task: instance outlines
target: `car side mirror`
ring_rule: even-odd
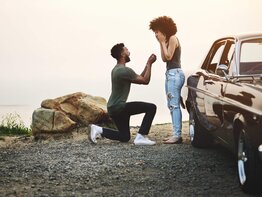
[[[224,77],[228,80],[229,79],[228,74],[229,71],[227,70],[229,70],[227,65],[223,64],[221,64],[217,66],[216,70],[216,74],[220,76]]]

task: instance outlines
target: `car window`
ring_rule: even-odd
[[[262,39],[253,39],[255,40],[251,40],[243,42],[241,46],[240,59],[240,74],[262,74]]]
[[[223,45],[219,46],[219,47],[216,52],[211,62],[211,64],[218,64],[220,60],[222,53],[224,49],[224,45]]]
[[[235,44],[234,41],[230,40],[228,40],[225,46],[222,54],[219,61],[219,64],[223,64],[229,67],[229,63],[231,62],[233,57],[231,56],[233,56]]]
[[[216,68],[219,63],[223,53],[225,47],[226,41],[221,41],[217,43],[213,46],[213,47],[210,52],[210,56],[209,56],[210,58],[208,62],[207,71],[213,73],[215,73]]]
[[[232,64],[233,65],[234,65],[233,62],[233,57],[235,49],[235,44],[234,40],[231,40],[229,39],[226,44],[223,51],[221,56],[219,60],[217,61],[219,61],[219,65],[223,65],[222,64],[227,66],[227,68],[230,68]],[[216,70],[216,74],[222,76],[224,76],[224,73],[220,73],[222,72],[220,70]],[[229,73],[229,69],[228,69],[226,70],[225,71],[228,75]]]

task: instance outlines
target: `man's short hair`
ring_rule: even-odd
[[[121,56],[122,50],[123,52],[124,44],[123,43],[119,43],[115,45],[114,45],[111,50],[111,56],[116,59],[117,59],[118,61]]]

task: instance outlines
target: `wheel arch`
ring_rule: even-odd
[[[237,153],[238,145],[238,140],[241,130],[245,127],[246,123],[244,116],[241,114],[239,113],[235,115],[233,122],[233,126],[234,142],[235,146],[233,147],[235,148],[234,151],[236,153]]]

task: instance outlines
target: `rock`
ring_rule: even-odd
[[[32,123],[32,127],[33,135],[36,135],[40,133],[60,133],[67,132],[73,128],[77,126],[86,126],[91,123],[99,123],[109,121],[109,117],[107,113],[106,105],[107,103],[105,99],[101,97],[97,97],[86,94],[81,92],[71,94],[67,95],[53,99],[47,99],[41,102],[41,108],[37,109],[33,112]]]
[[[66,116],[66,114],[62,112],[51,109],[49,109],[39,108],[33,112],[33,116],[32,127],[33,133],[38,133],[38,131],[45,132],[53,132],[51,131],[61,132],[65,131],[73,127],[76,123]]]

